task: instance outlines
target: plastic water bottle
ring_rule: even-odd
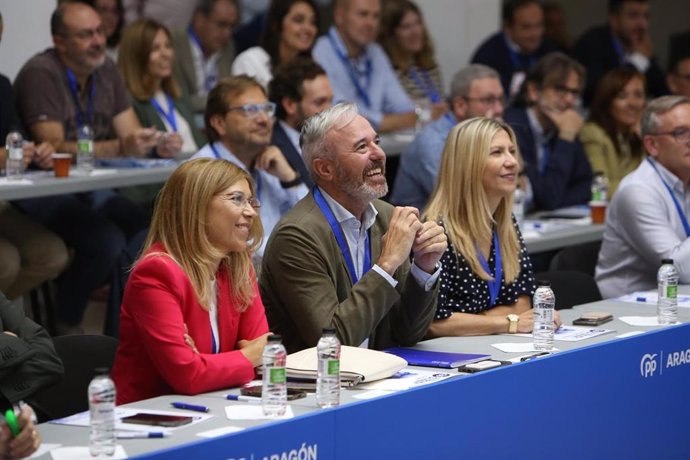
[[[95,371],[95,376],[88,386],[88,393],[90,412],[90,430],[89,447],[91,456],[96,457],[112,456],[115,451],[116,443],[115,420],[115,410],[116,392],[114,383],[109,376],[109,369],[105,368],[97,368]]]
[[[285,414],[287,407],[287,399],[286,362],[287,353],[281,342],[282,338],[278,335],[268,336],[268,340],[262,354],[263,375],[262,398],[262,407],[264,415],[270,417],[279,417]]]
[[[84,124],[78,129],[77,142],[77,165],[78,169],[89,175],[93,171],[94,165],[94,157],[93,140],[94,134],[92,129],[88,124]]]
[[[317,371],[317,377],[316,396],[317,404],[321,407],[329,407],[338,406],[340,401],[340,359],[341,345],[333,328],[324,328],[322,336],[317,345],[318,366]]]
[[[522,226],[524,220],[526,199],[525,192],[518,187],[514,192],[513,201],[513,213],[517,222],[519,226]]]
[[[550,286],[550,281],[538,281],[538,287],[533,296],[533,345],[535,350],[540,351],[549,351],[553,349],[554,335],[554,322],[555,296]]]
[[[6,140],[7,157],[6,164],[6,175],[8,180],[22,180],[24,171],[23,152],[23,136],[17,131],[12,131],[7,135]]]
[[[657,275],[658,287],[658,299],[657,306],[658,322],[663,325],[674,324],[677,320],[677,293],[679,278],[678,272],[674,265],[673,259],[663,259]]]
[[[591,188],[591,201],[596,202],[608,202],[608,180],[606,176],[601,172],[596,172],[593,177]]]

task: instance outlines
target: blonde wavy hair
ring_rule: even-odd
[[[517,233],[512,222],[512,211],[513,199],[512,195],[502,199],[496,211],[492,213],[485,190],[482,183],[482,179],[492,140],[499,131],[505,131],[517,149],[515,134],[509,125],[499,120],[481,117],[467,120],[454,127],[447,138],[434,191],[424,212],[426,218],[443,221],[449,239],[457,252],[463,256],[474,273],[484,280],[492,280],[492,276],[483,269],[478,257],[477,249],[480,244],[492,240],[492,228],[495,223],[502,255],[504,278],[506,284],[514,281],[520,273],[519,257],[520,249]],[[517,151],[518,162],[522,163]]]
[[[242,312],[250,305],[255,295],[254,284],[255,277],[251,262],[251,254],[260,246],[263,235],[263,228],[259,217],[254,218],[249,233],[249,243],[244,251],[223,253],[212,245],[208,237],[208,208],[212,198],[242,180],[246,180],[253,196],[255,189],[252,179],[244,170],[225,160],[202,158],[185,162],[176,169],[168,179],[158,195],[149,232],[142,254],[137,262],[143,258],[162,255],[156,252],[146,253],[154,243],[162,243],[170,257],[178,263],[190,279],[199,302],[205,309],[209,309],[213,294],[210,282],[215,276],[217,268],[217,260],[221,259],[227,270],[233,296]]]

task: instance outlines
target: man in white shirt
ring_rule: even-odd
[[[654,289],[656,285],[656,273],[663,259],[673,259],[680,276],[679,280],[682,285],[690,282],[690,225],[688,221],[690,212],[690,99],[680,96],[665,96],[651,101],[643,113],[641,121],[641,131],[645,148],[649,156],[636,170],[624,178],[610,204],[606,219],[606,227],[596,270],[596,280],[604,298],[615,297],[635,291]]]

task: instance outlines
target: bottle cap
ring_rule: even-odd
[[[272,343],[279,343],[282,341],[282,337],[279,335],[274,334],[269,336],[268,335],[267,342]]]
[[[98,367],[94,369],[94,375],[97,376],[104,375],[108,375],[110,371],[111,370],[107,367]]]
[[[661,264],[664,265],[669,264],[673,265],[674,264],[674,260],[672,259],[662,259]]]
[[[322,330],[322,334],[334,334],[336,333],[336,329],[334,328],[330,328],[330,327],[328,328],[323,328]]]
[[[19,436],[20,430],[19,425],[15,414],[13,409],[8,409],[5,413],[5,420],[11,432],[13,437]]]
[[[538,286],[550,286],[551,284],[550,280],[538,280],[537,282]]]

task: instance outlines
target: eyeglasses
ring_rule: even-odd
[[[276,104],[272,102],[265,102],[267,103],[255,104],[247,104],[240,106],[228,107],[227,111],[240,111],[245,116],[249,118],[256,118],[259,114],[263,113],[269,117],[273,116],[275,112]]]
[[[80,40],[89,40],[96,36],[105,36],[106,32],[105,33],[105,28],[102,26],[95,29],[88,29],[80,30],[71,34],[67,34],[68,37],[71,36],[75,37]]]
[[[676,142],[681,143],[688,143],[690,140],[690,128],[686,127],[678,128],[673,130],[669,132],[664,132],[652,133],[648,134],[654,136],[663,135],[668,135],[673,137]]]
[[[252,209],[257,210],[260,208],[261,204],[257,198],[253,197],[248,197],[241,193],[234,193],[236,194],[226,195],[224,197],[232,202],[236,206],[240,208],[245,209],[249,205]]]
[[[463,96],[463,99],[469,102],[476,101],[485,106],[492,106],[498,103],[504,107],[506,100],[504,96],[489,96],[478,98],[474,98]]]
[[[579,97],[581,92],[580,88],[568,88],[567,86],[561,85],[557,85],[552,88],[562,96],[568,95],[568,94],[573,96],[575,98]]]

